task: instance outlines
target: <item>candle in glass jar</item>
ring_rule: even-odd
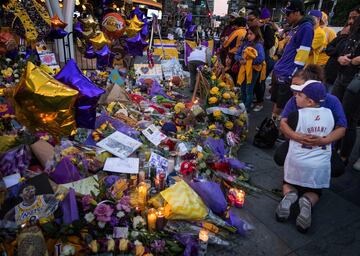
[[[208,242],[209,236],[208,238],[209,231],[205,229],[201,229],[199,233],[199,243],[198,254],[199,256],[203,256],[206,255],[207,251]]]
[[[161,208],[158,208],[157,212],[156,229],[159,231],[163,230],[164,226],[165,228],[166,222],[165,215],[165,211],[164,207],[159,207]]]
[[[152,208],[148,210],[147,219],[148,225],[148,229],[151,233],[152,232],[156,230],[156,228],[157,213],[156,210],[154,208]]]
[[[242,208],[245,200],[245,192],[242,190],[238,190],[237,192],[236,190],[236,195],[235,206]]]
[[[138,199],[139,207],[144,208],[146,206],[147,194],[147,187],[145,182],[141,182],[141,184],[140,182],[137,188],[138,195]]]

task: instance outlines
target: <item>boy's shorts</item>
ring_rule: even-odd
[[[322,194],[322,189],[320,189],[304,187],[297,185],[292,184],[287,182],[284,180],[283,179],[283,184],[287,184],[293,186],[298,192],[299,197],[308,192],[311,192],[317,194],[319,197],[320,198]]]
[[[278,77],[277,78],[275,74],[272,75],[271,92],[271,101],[275,103],[276,103],[277,108],[284,109],[285,106],[289,99],[293,96],[293,92],[292,92],[290,87],[291,83],[291,81],[287,79],[283,79]]]

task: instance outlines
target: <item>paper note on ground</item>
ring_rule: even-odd
[[[105,171],[115,172],[120,173],[137,174],[139,170],[139,158],[128,158],[124,159],[118,158],[107,158],[103,169]]]

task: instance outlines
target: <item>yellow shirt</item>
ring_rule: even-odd
[[[232,32],[228,39],[224,41],[223,46],[224,48],[228,48],[229,46],[229,53],[234,54],[236,54],[237,51],[241,45],[242,41],[245,37],[247,32],[246,29],[247,28],[241,27],[236,30]]]
[[[35,201],[32,205],[28,206],[24,206],[23,203],[18,204],[15,208],[15,220],[18,226],[29,221],[31,217],[35,217],[41,221],[43,220],[43,221],[48,218],[52,219],[52,216],[45,216],[45,209],[47,208],[47,204],[46,203],[43,195],[38,195],[40,196],[37,196]]]
[[[318,58],[321,52],[326,46],[326,35],[324,30],[319,26],[320,27],[315,28],[314,31],[314,37],[312,43],[311,51],[309,57],[307,61],[307,64],[316,64],[318,60]]]
[[[325,49],[329,43],[334,39],[336,38],[336,33],[333,29],[328,27],[324,27],[323,29],[326,35],[326,44]],[[329,57],[325,52],[321,52],[319,56],[316,64],[321,65],[325,65],[327,62],[329,58]]]

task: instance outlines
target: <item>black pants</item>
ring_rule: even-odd
[[[197,70],[198,67],[202,65],[205,65],[205,63],[201,61],[191,61],[188,63],[188,67],[190,75],[190,86],[191,90],[194,90],[196,82]]]
[[[335,81],[334,86],[332,93],[333,95],[337,96],[342,103],[348,126],[345,135],[342,140],[338,143],[337,148],[340,149],[340,155],[343,157],[348,158],[351,154],[353,148],[355,144],[357,135],[356,128],[358,123],[360,119],[360,93],[356,93],[350,92],[347,87],[353,78],[344,77],[340,73]]]
[[[266,88],[265,81],[265,80],[260,82],[260,76],[258,80],[256,83],[254,88],[254,92],[256,99],[256,103],[259,104],[263,103],[264,102],[265,86]]]

